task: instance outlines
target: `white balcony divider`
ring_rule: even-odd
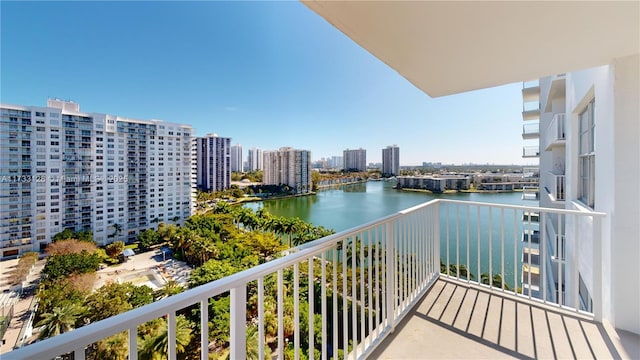
[[[275,319],[277,326],[276,339],[270,339],[275,355],[282,359],[289,340],[293,340],[294,358],[300,358],[302,339],[307,338],[308,352],[323,359],[338,358],[339,349],[347,359],[365,359],[386,337],[440,276],[467,282],[491,291],[508,292],[540,303],[582,312],[579,305],[578,275],[583,275],[577,256],[576,244],[579,238],[582,255],[585,245],[592,248],[593,273],[586,280],[593,303],[593,317],[598,320],[601,315],[600,239],[600,221],[604,214],[541,208],[446,200],[434,200],[363,225],[315,241],[293,249],[286,256],[130,311],[2,355],[4,359],[47,359],[74,352],[75,359],[84,359],[90,345],[117,333],[129,332],[129,359],[137,359],[137,327],[156,318],[167,317],[169,334],[168,359],[176,359],[176,319],[178,314],[193,310],[200,310],[200,358],[208,358],[209,299],[230,293],[230,359],[246,359],[248,324],[257,324],[259,359],[266,359],[263,349],[267,341],[265,298],[267,283],[276,284],[277,300]],[[519,261],[524,247],[538,248],[540,259],[553,255],[553,246],[547,246],[546,226],[539,227],[532,216],[523,217],[524,213],[537,213],[542,222],[551,214],[568,221],[567,258],[553,263],[559,274],[565,274],[569,305],[556,303],[538,294],[520,294],[517,289],[532,285],[531,273],[524,277],[526,284],[520,282],[523,266]],[[540,285],[546,295],[545,276],[553,276],[551,269],[544,269],[545,261],[540,261],[542,265]],[[248,308],[254,295],[257,299],[257,315],[247,320]],[[300,318],[300,305],[306,302],[309,310],[309,319]],[[285,334],[285,322],[293,325],[293,334]],[[286,316],[285,304],[293,304],[293,312]],[[323,334],[314,334],[314,326],[317,320]],[[581,233],[588,223],[592,230],[587,234]],[[303,319],[308,325],[306,334],[302,329]],[[447,273],[440,275],[441,261]],[[529,255],[527,266],[534,266]],[[535,229],[543,233],[534,236]],[[306,300],[302,295],[306,289]]]
[[[565,175],[561,175],[555,174],[549,171],[546,176],[547,176],[546,187],[547,192],[551,195],[553,201],[565,201]]]
[[[546,143],[545,149],[549,149],[554,146],[561,144],[563,144],[566,139],[565,126],[566,120],[566,116],[564,113],[560,113],[554,115],[547,128],[545,137]]]

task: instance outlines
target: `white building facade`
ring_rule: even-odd
[[[247,158],[248,170],[249,171],[258,171],[263,169],[263,159],[262,150],[254,147],[248,150]]]
[[[208,191],[221,191],[229,188],[231,181],[231,138],[225,137],[219,137],[215,134],[208,134],[207,136],[196,139],[197,186],[199,190]]]
[[[263,183],[266,185],[284,185],[289,186],[294,193],[301,194],[311,192],[312,188],[311,171],[311,152],[307,150],[300,150],[287,147],[283,147],[275,151],[264,151],[263,156],[264,173],[263,174]]]
[[[42,250],[54,235],[65,229],[93,231],[94,240],[101,245],[117,240],[134,241],[140,231],[156,227],[158,222],[180,223],[191,215],[195,197],[192,170],[193,157],[192,144],[193,130],[191,126],[154,120],[135,120],[112,115],[80,112],[79,103],[49,99],[46,107],[1,104],[0,132],[1,142],[0,175],[0,228],[3,259],[17,256],[25,252]]]
[[[363,172],[367,172],[366,154],[366,150],[361,148],[353,150],[347,149],[343,150],[343,160],[344,170],[351,170]]]
[[[399,156],[399,147],[396,145],[392,145],[382,150],[382,175],[395,176],[400,174]]]
[[[235,145],[231,145],[230,151],[231,161],[231,171],[234,172],[242,172],[243,170],[243,151],[242,146],[241,144],[237,144]]]

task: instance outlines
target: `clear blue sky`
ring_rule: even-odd
[[[248,148],[274,149],[285,146],[311,150],[313,159],[339,155],[347,148],[366,148],[368,162],[381,162],[381,149],[394,143],[400,147],[401,165],[414,165],[424,162],[522,164],[522,112],[521,83],[457,95],[432,99],[299,2],[11,2],[1,1],[1,38],[0,99],[3,103],[45,106],[47,97],[70,99],[80,104],[82,111],[104,113],[139,119],[154,119],[191,124],[199,135],[214,132]]]

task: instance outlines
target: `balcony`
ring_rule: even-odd
[[[551,172],[548,172],[546,176],[545,183],[546,183],[545,188],[547,194],[552,202],[560,202],[564,203],[565,197],[565,175],[558,175]]]
[[[539,120],[540,116],[539,102],[525,102],[523,105],[523,109],[522,114],[524,122],[525,121],[535,120]]]
[[[522,157],[525,158],[535,158],[539,157],[539,146],[524,146],[523,149],[523,153]]]
[[[536,139],[540,137],[539,123],[528,123],[523,125],[523,128],[522,137],[524,140],[531,139]]]
[[[282,355],[286,343],[290,342],[298,355],[302,336],[325,358],[344,350],[352,358],[382,357],[386,358],[427,357],[468,358],[506,356],[531,357],[592,355],[598,358],[620,357],[601,323],[603,306],[601,290],[602,274],[598,272],[581,272],[577,249],[598,269],[601,262],[600,225],[605,214],[554,209],[443,200],[434,200],[343,232],[291,249],[286,256],[156,302],[3,355],[3,359],[48,358],[72,352],[75,359],[85,359],[85,348],[95,342],[120,332],[128,333],[129,359],[137,359],[137,326],[162,316],[168,318],[168,359],[176,359],[176,313],[200,309],[199,338],[192,340],[208,345],[209,299],[219,295],[230,295],[230,359],[245,359],[246,353],[248,316],[258,329],[255,341],[262,350],[265,345],[265,284],[271,283],[278,303],[272,315],[277,319],[277,336],[269,340],[275,355]],[[536,285],[522,265],[530,265],[534,254],[540,260],[554,256],[545,241],[536,244],[520,241],[523,231],[531,228],[530,214],[536,214],[543,224],[550,217],[562,217],[572,230],[565,235],[567,257],[549,269],[541,260],[537,280],[541,284],[553,283],[554,272],[565,274],[565,298],[554,300],[555,289],[539,285],[539,298],[518,291]],[[298,315],[301,302],[307,303],[311,315],[308,321],[322,331],[316,334],[312,325],[302,334],[300,317],[287,318],[295,330],[289,338],[284,336],[284,303],[293,303],[293,313]],[[581,309],[579,275],[584,280],[593,304],[592,311]],[[208,346],[200,346],[200,358],[208,359]],[[547,238],[547,228],[541,225],[540,237]],[[310,288],[305,282],[317,285]]]
[[[546,145],[545,150],[550,150],[555,147],[564,146],[566,138],[565,135],[565,128],[566,114],[555,114],[552,119],[548,126],[546,133],[545,140]]]
[[[535,81],[523,82],[522,95],[524,102],[539,101],[540,97],[540,88],[538,80],[533,80]]]

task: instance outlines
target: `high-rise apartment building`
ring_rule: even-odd
[[[366,149],[358,148],[360,149],[353,150],[347,149],[343,151],[343,164],[345,170],[353,170],[357,171],[366,172],[367,171],[366,154]]]
[[[243,149],[241,144],[235,144],[237,145],[232,145],[230,149],[231,163],[231,171],[234,172],[242,172],[243,170],[243,158],[242,153]]]
[[[396,144],[392,146],[388,146],[384,149],[382,149],[382,174],[389,176],[395,176],[400,174],[399,157],[399,148]]]
[[[230,187],[231,177],[231,138],[223,137],[218,137],[217,134],[208,134],[204,137],[196,138],[197,185],[199,189],[206,191],[221,191]]]
[[[266,185],[288,185],[294,193],[299,194],[310,192],[312,188],[311,171],[311,152],[307,150],[299,150],[288,147],[283,147],[278,150],[270,151],[264,151],[263,156],[264,173],[263,174],[263,183]]]
[[[247,156],[248,154],[247,164],[248,162],[248,171],[255,171],[262,170],[263,168],[263,159],[262,150],[254,147],[249,150]]]
[[[134,241],[140,231],[157,226],[157,222],[180,223],[191,215],[194,201],[192,170],[192,142],[193,130],[191,126],[154,120],[135,120],[112,115],[80,112],[79,103],[50,99],[45,107],[0,104],[0,208],[1,258],[14,257],[24,252],[42,250],[55,234],[65,229],[77,231],[91,230],[97,244],[105,244],[117,240]]]

